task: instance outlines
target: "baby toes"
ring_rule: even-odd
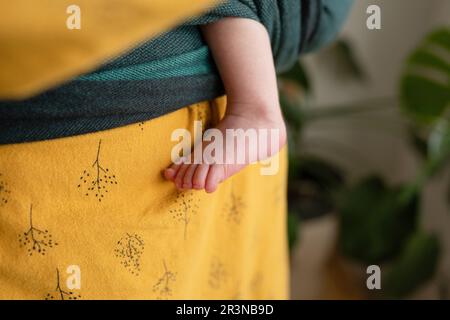
[[[206,192],[210,193],[214,192],[217,188],[219,183],[224,180],[224,165],[220,165],[216,164],[211,166],[207,176],[205,188]]]
[[[200,190],[205,188],[206,181],[208,173],[210,166],[206,164],[201,164],[197,166],[197,167],[192,180],[194,190],[195,189]]]
[[[174,181],[175,178],[181,165],[173,164],[170,167],[166,168],[163,172],[164,178],[170,181]]]
[[[183,184],[184,176],[186,172],[190,165],[188,164],[182,164],[177,173],[175,178],[174,182],[176,186],[179,190],[183,190]]]
[[[196,170],[197,166],[196,164],[191,164],[186,171],[183,179],[182,188],[185,189],[191,189],[192,187],[192,182],[194,174]]]

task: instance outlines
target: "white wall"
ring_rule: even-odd
[[[405,58],[427,32],[440,22],[445,21],[450,22],[450,1],[444,0],[355,0],[355,4],[351,13],[350,18],[343,31],[343,36],[352,40],[359,58],[368,71],[371,81],[370,85],[362,87],[356,84],[330,82],[322,77],[319,85],[317,98],[319,104],[330,104],[336,102],[346,102],[361,98],[396,95],[398,78]],[[371,4],[376,4],[380,6],[382,11],[382,29],[374,31],[366,29],[366,9]],[[315,73],[319,78],[324,71],[316,65],[320,73]],[[448,10],[446,15],[443,9],[446,5]]]

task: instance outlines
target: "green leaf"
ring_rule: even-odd
[[[315,218],[336,210],[336,195],[340,189],[344,187],[345,183],[343,170],[337,166],[320,159],[313,156],[293,156],[290,157],[289,168],[289,176],[288,201],[290,211],[297,213],[301,219]]]
[[[450,121],[444,118],[439,121],[434,127],[429,137],[428,144],[428,158],[431,174],[435,173],[440,167],[446,163],[450,156]]]
[[[428,154],[428,148],[427,137],[426,135],[422,133],[420,129],[416,127],[411,127],[409,128],[408,129],[409,139],[416,152],[422,159],[426,159]]]
[[[283,115],[289,127],[293,130],[296,135],[299,135],[303,127],[305,118],[303,113],[301,107],[290,102],[288,98],[284,94],[280,93],[280,103]]]
[[[430,177],[434,175],[450,161],[450,123],[447,119],[443,118],[434,125],[428,139],[427,148],[426,161],[419,172],[414,182],[404,189],[403,198],[406,202],[411,197],[418,193],[424,186]]]
[[[450,62],[448,58],[450,55],[450,29],[446,28],[434,32],[427,36],[417,49],[413,52],[407,61],[404,73],[401,80],[401,99],[403,109],[417,121],[421,123],[428,123],[437,121],[440,117],[444,115],[450,107]]]
[[[324,188],[333,189],[342,186],[344,180],[343,176],[344,176],[342,169],[337,166],[319,158],[312,156],[303,156],[297,160],[298,162],[290,173],[292,180],[300,180],[304,179],[313,180],[317,182],[317,184]]]
[[[298,228],[300,221],[297,215],[289,212],[288,214],[287,221],[287,228],[289,249],[291,250],[296,244],[298,240]]]
[[[384,289],[388,296],[395,298],[400,298],[411,293],[421,285],[423,284],[433,276],[437,268],[440,252],[440,248],[439,241],[436,236],[417,231],[409,240],[404,250],[396,261],[392,265],[383,282]]]
[[[332,48],[332,50],[335,50],[335,55],[341,68],[348,74],[357,79],[362,80],[366,80],[367,77],[365,73],[363,68],[356,57],[352,48],[350,42],[344,39],[341,39],[336,42]]]
[[[303,64],[301,64],[298,60],[291,69],[279,75],[281,79],[289,80],[294,82],[301,86],[305,91],[306,92],[310,92],[312,88],[311,85],[311,81],[310,83],[309,77]]]
[[[344,193],[338,206],[340,223],[340,235],[339,244],[343,254],[353,259],[366,263],[380,263],[388,261],[399,254],[408,238],[416,229],[419,204],[418,194],[409,198],[408,202],[402,201],[402,194],[403,188],[389,188],[380,177],[368,177]]]

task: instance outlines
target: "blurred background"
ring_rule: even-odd
[[[281,99],[290,134],[289,211],[288,225],[291,255],[292,299],[359,299],[363,298],[450,299],[450,0],[357,0],[339,41],[318,53],[303,57],[293,69],[279,77]],[[366,286],[366,267],[374,264],[381,267],[381,290],[368,290]],[[367,30],[366,23],[368,6],[373,4],[381,7],[381,30]]]

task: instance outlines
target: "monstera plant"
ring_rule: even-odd
[[[337,166],[321,159],[312,158],[301,153],[300,137],[310,122],[321,117],[346,116],[362,110],[346,106],[318,111],[304,106],[312,86],[305,68],[300,63],[280,77],[280,94],[283,110],[288,123],[290,151],[289,194],[289,215],[309,216],[303,211],[337,211],[339,220],[339,249],[342,255],[364,265],[379,264],[384,266],[382,294],[386,297],[402,297],[411,293],[435,274],[439,260],[440,246],[437,236],[422,229],[421,222],[421,193],[430,178],[445,168],[450,160],[450,60],[450,29],[444,27],[429,34],[407,59],[400,82],[399,95],[402,112],[411,125],[410,131],[413,143],[423,155],[423,160],[415,179],[402,185],[390,186],[379,176],[370,176],[351,186],[347,186],[344,172]],[[364,79],[364,73],[352,53],[349,42],[341,41],[334,46],[335,55],[341,60],[340,65],[346,66],[349,73],[360,80]],[[311,199],[323,204],[304,207]],[[295,228],[290,227],[292,240],[296,238],[291,233]],[[308,190],[306,198],[303,189]],[[292,224],[298,219],[290,219]]]
[[[450,63],[447,59],[450,55],[450,29],[441,29],[429,34],[407,60],[400,87],[401,108],[406,116],[412,120],[414,136],[422,141],[421,145],[425,147],[423,162],[415,180],[410,183],[390,188],[377,179],[369,179],[360,183],[344,196],[340,206],[341,235],[340,244],[344,254],[365,263],[389,263],[389,271],[385,276],[384,292],[391,297],[403,297],[417,288],[434,274],[437,267],[440,249],[438,238],[433,234],[425,232],[420,226],[420,202],[421,192],[429,179],[443,168],[450,160]]]
[[[419,189],[426,179],[447,163],[450,155],[450,62],[448,58],[450,54],[450,28],[445,28],[433,32],[425,38],[422,44],[412,53],[407,62],[404,74],[401,81],[401,93],[402,107],[406,114],[412,118],[420,131],[424,133],[423,138],[427,140],[427,147],[426,161],[415,187]]]
[[[436,235],[423,231],[420,222],[420,204],[421,192],[430,178],[445,167],[450,158],[450,63],[447,58],[450,54],[450,29],[440,29],[428,35],[407,60],[401,82],[400,89],[401,107],[406,117],[410,118],[415,139],[423,148],[423,161],[415,180],[400,186],[390,187],[378,178],[372,178],[361,182],[345,193],[339,205],[341,229],[340,247],[344,255],[364,263],[388,264],[388,271],[384,278],[384,293],[390,297],[404,297],[433,276],[437,268],[440,249],[439,241]]]

